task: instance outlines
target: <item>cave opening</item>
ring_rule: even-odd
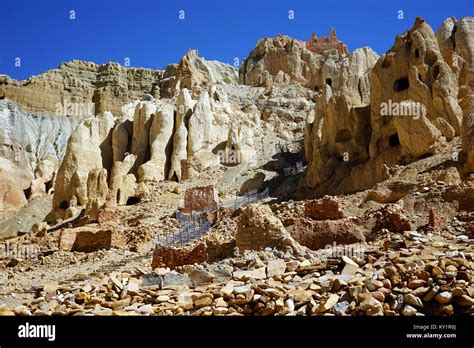
[[[328,86],[332,87],[332,79],[331,78],[327,78],[326,81],[325,81]]]
[[[405,90],[409,88],[409,81],[407,77],[404,77],[399,79],[394,82],[394,90],[398,92],[401,91]]]
[[[23,190],[25,198],[28,200],[30,197],[32,192],[31,191],[31,187],[26,188],[28,189]]]
[[[400,140],[397,132],[389,137],[389,146],[393,148],[398,146],[402,144],[400,144]]]
[[[141,202],[140,198],[132,196],[133,197],[129,197],[126,203],[127,206],[134,205],[135,205]]]
[[[59,206],[60,209],[65,210],[69,208],[69,202],[65,200],[61,202]]]
[[[437,65],[433,67],[433,78],[436,80],[438,78],[440,71],[439,65]]]

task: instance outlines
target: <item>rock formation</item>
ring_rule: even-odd
[[[3,189],[0,195],[0,204],[3,208],[16,210],[25,204],[27,200],[47,191],[47,188],[51,186],[55,170],[64,156],[67,140],[79,121],[77,119],[52,116],[38,116],[24,112],[15,104],[8,100],[0,100],[0,170],[4,179],[1,181]]]
[[[236,244],[240,251],[242,252],[246,250],[256,250],[263,249],[267,247],[273,247],[282,248],[286,241],[292,239],[279,219],[273,215],[272,210],[267,206],[251,205],[246,208],[240,218],[236,238]]]
[[[109,111],[116,115],[121,112],[121,107],[132,100],[140,99],[147,93],[151,93],[155,84],[162,77],[162,72],[149,69],[137,68],[126,68],[117,63],[107,63],[99,66],[93,62],[74,61],[63,63],[57,68],[24,81],[16,81],[5,75],[0,76],[0,96],[7,98],[21,106],[23,110],[43,115],[48,115],[88,117]]]
[[[340,65],[329,55],[321,68],[328,83],[317,103],[315,119],[309,118],[305,134],[306,157],[309,162],[306,183],[311,186],[324,185],[320,192],[351,192],[369,187],[387,178],[388,174],[384,168],[400,161],[410,161],[435,153],[442,144],[461,133],[463,115],[458,100],[458,78],[441,54],[437,39],[429,25],[421,19],[417,19],[413,28],[401,36],[397,36],[394,46],[375,63],[376,56],[363,50],[356,50]]]
[[[176,116],[175,133],[173,137],[173,150],[171,158],[171,165],[168,178],[180,181],[182,176],[181,160],[187,160],[187,143],[188,131],[186,126],[192,113],[195,102],[191,97],[188,89],[183,88],[177,98],[176,105],[177,112]]]
[[[259,41],[256,48],[251,51],[249,55],[242,64],[240,71],[240,83],[253,86],[270,86],[274,84],[285,84],[293,81],[312,89],[319,89],[324,85],[324,81],[321,76],[321,66],[325,59],[327,51],[336,50],[341,57],[348,53],[347,47],[341,42],[337,40],[335,31],[331,29],[330,36],[317,38],[314,33],[311,39],[306,42],[300,41],[287,36],[278,35],[274,38],[266,38]]]
[[[170,76],[162,82],[163,85],[162,90],[163,95],[169,97],[178,94],[180,90],[185,88],[192,91],[200,92],[207,89],[213,84],[229,84],[227,85],[237,84],[238,78],[237,69],[233,67],[223,63],[215,61],[209,61],[199,57],[197,50],[189,50],[177,66],[169,66],[163,74]]]
[[[94,170],[103,168],[103,158],[101,150],[101,145],[108,137],[109,132],[113,127],[113,117],[109,112],[99,118],[87,119],[80,124],[75,130],[68,142],[64,158],[57,175],[53,200],[53,209],[56,217],[64,218],[64,213],[70,207],[76,205],[83,206],[87,204],[89,200],[88,191],[88,182],[90,173]]]
[[[370,86],[369,82],[371,69],[379,57],[369,47],[356,50],[342,60],[338,58],[335,51],[331,51],[323,65],[323,75],[327,82],[323,89],[322,97],[317,100],[315,117],[308,117],[305,132],[305,156],[308,161],[308,168],[307,181],[310,186],[315,186],[327,183],[330,179],[335,181],[339,180],[333,175],[337,168],[340,177],[348,177],[348,167],[368,159],[368,147],[370,139]]]
[[[170,157],[172,146],[172,140],[174,125],[174,109],[170,104],[165,104],[155,114],[150,128],[149,135],[150,157],[149,161],[140,166],[138,173],[139,173],[139,181],[161,181],[168,177],[168,173]]]

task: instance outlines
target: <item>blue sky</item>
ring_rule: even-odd
[[[99,63],[114,61],[124,64],[127,57],[133,67],[163,68],[170,63],[177,63],[190,47],[198,49],[200,56],[232,64],[236,56],[242,62],[261,37],[272,37],[279,33],[306,40],[314,30],[317,36],[327,35],[330,27],[334,27],[340,39],[346,43],[351,51],[359,47],[369,46],[381,55],[392,46],[395,36],[411,27],[416,16],[424,17],[436,31],[444,19],[451,16],[459,18],[474,15],[474,0],[311,0],[94,0],[0,0],[1,26],[0,73],[19,79],[24,79],[56,67],[62,62],[77,59],[93,61]],[[18,56],[21,60],[21,66],[15,66],[15,60]],[[294,11],[294,19],[290,20],[288,14],[290,10]],[[397,19],[399,10],[403,11],[403,20]],[[75,11],[75,20],[70,19],[70,10]],[[179,19],[180,10],[184,11],[184,20]]]

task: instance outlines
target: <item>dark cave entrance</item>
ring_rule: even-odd
[[[400,140],[397,132],[389,137],[389,141],[388,142],[390,147],[397,147],[397,146],[401,145]]]
[[[409,82],[408,78],[404,77],[399,79],[394,82],[394,90],[398,92],[401,91],[405,90],[409,88]]]
[[[141,202],[140,198],[136,197],[129,197],[126,203],[127,206],[135,205]]]

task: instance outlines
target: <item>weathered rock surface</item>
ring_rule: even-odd
[[[108,137],[108,135],[114,124],[113,117],[111,114],[107,113],[100,118],[87,119],[80,124],[76,129],[69,140],[64,158],[57,175],[53,200],[53,208],[55,216],[64,219],[64,213],[69,207],[77,205],[83,206],[87,204],[89,200],[87,185],[89,174],[92,170],[103,168],[103,158],[101,149],[101,145]]]
[[[140,99],[147,93],[152,93],[155,83],[162,77],[162,72],[149,69],[137,68],[126,68],[117,63],[110,62],[102,65],[98,65],[94,63],[75,60],[70,62],[63,63],[57,68],[24,81],[17,81],[5,75],[0,76],[0,95],[11,100],[21,106],[24,110],[43,115],[52,115],[88,117],[109,111],[116,115],[120,114],[122,106],[135,99]]]
[[[313,89],[320,89],[325,82],[322,78],[320,70],[321,66],[325,59],[324,55],[331,50],[335,50],[342,55],[347,55],[347,47],[341,42],[337,40],[335,31],[331,30],[329,38],[321,37],[317,39],[313,32],[313,37],[305,43],[287,36],[278,35],[274,38],[266,38],[259,41],[256,48],[252,51],[242,64],[240,70],[240,83],[253,86],[270,86],[274,84],[297,82],[306,87]]]
[[[308,118],[305,133],[305,155],[309,163],[305,184],[313,187],[318,186],[319,192],[351,192],[367,188],[386,179],[389,175],[384,166],[389,166],[400,161],[411,161],[435,153],[446,140],[450,141],[461,133],[463,114],[458,99],[458,81],[457,76],[443,58],[436,37],[428,24],[423,19],[417,19],[413,28],[397,38],[393,47],[375,63],[375,56],[366,50],[357,50],[346,58],[346,63],[341,64],[327,59],[323,66],[330,83],[323,89],[323,96],[318,100],[314,119]]]
[[[236,242],[240,251],[249,250],[254,250],[263,249],[267,247],[273,247],[282,248],[285,244],[291,238],[280,220],[274,216],[271,210],[268,206],[260,205],[251,205],[246,208],[240,217],[237,229]]]

